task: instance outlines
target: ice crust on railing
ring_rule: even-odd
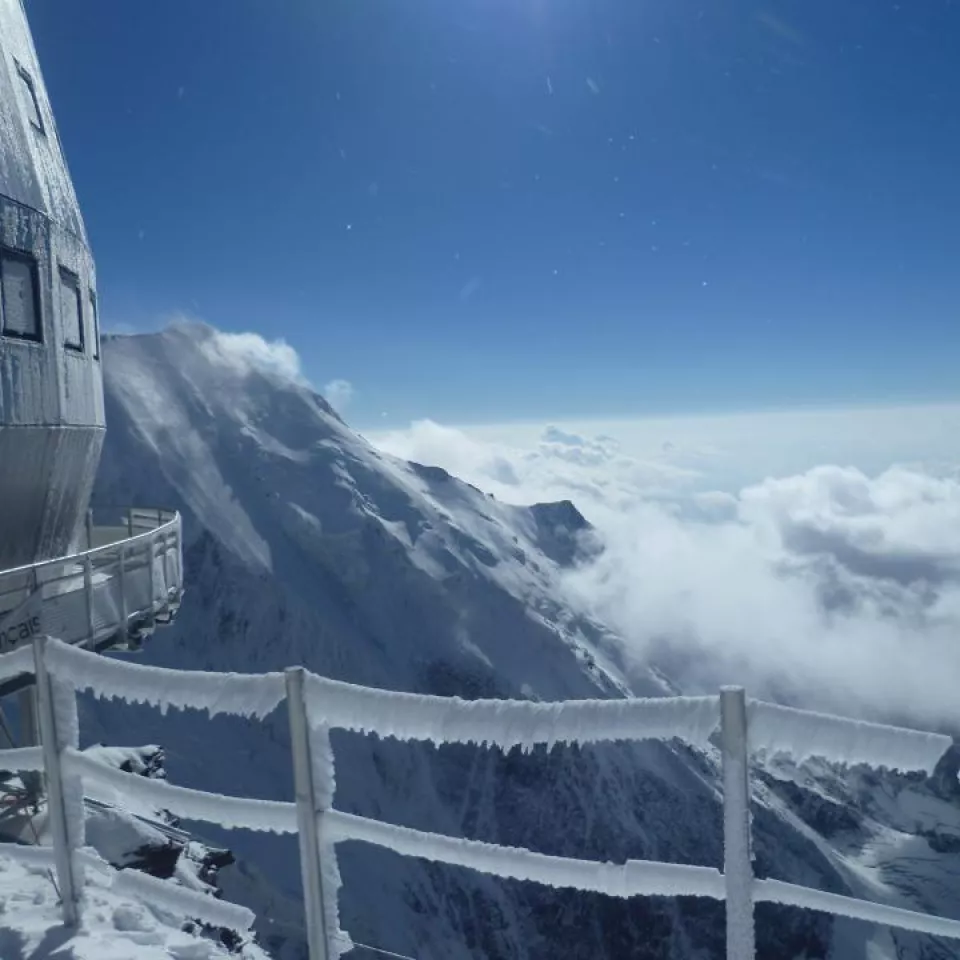
[[[281,673],[259,674],[209,673],[198,671],[183,671],[124,662],[84,651],[58,641],[51,641],[46,651],[49,671],[79,690],[89,690],[100,697],[116,697],[129,702],[153,705],[165,712],[168,707],[206,709],[211,716],[220,713],[261,718],[271,713],[285,697],[284,677]]]
[[[404,740],[422,740],[437,743],[476,743],[508,749],[518,745],[529,748],[537,744],[580,743],[621,740],[678,739],[703,746],[719,724],[719,700],[717,696],[606,700],[581,700],[549,703],[509,700],[466,700],[456,697],[438,697],[362,687],[308,674],[305,683],[308,718],[312,727],[328,726]]]
[[[0,750],[0,769],[11,771],[44,771],[44,761],[42,748],[38,746]]]
[[[79,744],[79,720],[75,688],[67,681],[57,676],[51,676],[51,689],[57,736],[61,749],[67,747],[77,748]],[[52,641],[46,640],[48,646]]]
[[[67,750],[64,757],[64,771],[83,777],[86,793],[95,799],[123,806],[123,798],[133,798],[156,808],[167,809],[183,818],[214,823],[229,828],[281,833],[295,833],[297,829],[295,804],[282,801],[271,801],[220,795],[173,785],[160,780],[146,778],[111,767],[79,751]]]
[[[195,918],[217,927],[223,927],[240,932],[248,931],[255,921],[255,914],[248,908],[217,899],[212,896],[194,891],[168,881],[161,880],[136,870],[127,869],[116,874],[112,887],[121,894],[134,896],[154,908],[181,918]]]
[[[756,902],[770,902],[807,909],[937,936],[960,938],[960,921],[937,917],[899,908],[858,900],[841,895],[812,889],[776,880],[756,880],[754,884],[754,898]]]
[[[338,811],[329,811],[324,818],[329,837],[338,841],[357,840],[389,849],[399,854],[464,867],[504,878],[532,881],[554,887],[596,892],[618,897],[645,896],[696,896],[724,900],[724,878],[718,870],[708,867],[634,860],[621,864],[563,858],[541,854],[527,850],[429,833],[372,820]]]
[[[0,681],[11,679],[25,673],[33,674],[35,670],[32,646],[26,645],[6,654],[0,655]]]
[[[79,745],[79,719],[76,693],[72,686],[61,678],[51,674],[49,678],[56,733],[59,749],[77,749]],[[62,791],[68,842],[72,850],[78,850],[86,846],[86,827],[83,788],[81,777],[66,769],[62,769]],[[78,865],[77,870],[78,882],[82,877],[82,871]],[[49,647],[51,640],[44,642],[45,649]]]
[[[355,948],[349,933],[341,928],[339,922],[339,892],[342,882],[334,843],[321,840],[326,856],[321,855],[320,868],[324,894],[324,906],[328,935],[328,951],[330,960],[335,960]]]
[[[910,771],[919,770],[930,774],[953,740],[949,736],[911,730],[822,714],[751,700],[748,704],[748,736],[750,751],[764,751],[770,755],[787,754],[798,763],[812,756],[847,765],[862,763],[877,768],[884,767],[890,770]]]
[[[325,917],[325,928],[328,932],[328,952],[332,960],[351,950],[349,935],[340,929],[339,906],[339,894],[342,884],[335,843],[328,835],[326,816],[333,806],[336,787],[335,770],[335,759],[328,728],[322,727],[310,730],[311,773],[318,813],[324,814],[318,817],[318,840],[320,856],[321,883]]]

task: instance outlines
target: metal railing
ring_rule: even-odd
[[[93,649],[137,640],[176,612],[183,589],[181,517],[177,512],[157,509],[127,508],[104,513],[103,519],[90,513],[83,533],[86,549],[68,556],[41,561],[0,572],[0,653],[7,653],[29,643],[38,635],[54,635],[69,643],[83,645]]]
[[[930,770],[952,742],[949,737],[790,709],[747,699],[742,688],[724,688],[718,697],[577,701],[558,703],[430,697],[366,688],[318,677],[298,667],[267,675],[216,674],[155,668],[103,658],[42,636],[28,649],[0,658],[0,680],[32,659],[40,698],[43,747],[0,752],[0,767],[46,773],[53,849],[3,847],[6,854],[56,866],[67,925],[79,921],[83,891],[82,868],[98,861],[84,843],[84,790],[136,798],[183,817],[235,828],[298,834],[310,960],[334,960],[354,945],[339,927],[337,843],[352,840],[377,845],[401,854],[470,868],[492,875],[617,896],[700,896],[726,902],[727,960],[752,960],[755,954],[754,903],[773,902],[940,936],[960,938],[960,921],[754,876],[751,848],[749,755],[757,751],[897,768]],[[723,774],[724,871],[705,866],[636,861],[619,864],[564,858],[405,828],[334,809],[334,758],[328,733],[335,728],[411,740],[486,744],[504,749],[519,745],[669,739],[673,727],[676,735],[705,748],[718,732]],[[116,770],[78,750],[77,690],[163,707],[185,707],[262,718],[286,701],[291,732],[294,802],[258,800],[210,794]],[[183,915],[245,931],[255,919],[247,909],[162,883],[132,891]]]

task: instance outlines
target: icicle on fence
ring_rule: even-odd
[[[3,853],[31,864],[56,867],[66,925],[79,923],[83,890],[82,868],[109,869],[84,843],[83,792],[107,801],[133,796],[183,816],[235,828],[298,834],[310,960],[334,960],[353,947],[349,935],[339,928],[337,843],[352,840],[384,847],[402,855],[462,866],[496,876],[617,896],[696,896],[726,901],[728,960],[752,960],[754,953],[754,902],[776,902],[940,936],[960,938],[960,922],[752,876],[749,761],[751,751],[882,767],[929,772],[951,743],[948,737],[828,716],[747,700],[741,688],[725,688],[718,697],[572,701],[560,703],[430,697],[360,687],[311,675],[301,668],[265,675],[216,674],[163,669],[112,661],[47,638],[39,638],[28,666],[25,649],[0,658],[0,676],[27,668],[36,673],[44,747],[0,751],[3,768],[46,772],[53,848],[6,847]],[[399,739],[529,748],[538,744],[680,739],[705,748],[719,729],[724,789],[724,872],[711,867],[639,861],[616,864],[548,856],[527,850],[413,830],[334,810],[334,761],[329,730],[345,729]],[[262,719],[286,699],[291,733],[294,803],[221,796],[119,772],[78,750],[77,689],[161,708],[184,707]],[[125,870],[114,881],[162,910],[243,931],[249,929],[255,917],[247,909]]]

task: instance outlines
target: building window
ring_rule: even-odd
[[[45,132],[42,116],[33,79],[29,73],[21,64],[17,63],[16,68],[19,76],[28,117],[32,126],[41,133]]]
[[[60,267],[60,313],[64,342],[64,346],[68,349],[80,352],[84,351],[84,335],[81,298],[79,277],[65,268]]]
[[[39,277],[35,258],[29,254],[0,248],[0,328],[5,336],[38,341],[42,339],[39,299]]]
[[[92,319],[93,355],[95,359],[100,359],[100,343],[99,322],[97,298],[95,293],[91,290],[89,295],[90,303],[90,315]]]

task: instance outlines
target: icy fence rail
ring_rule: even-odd
[[[812,755],[840,763],[866,763],[892,769],[930,771],[951,743],[949,737],[790,709],[746,699],[742,688],[726,688],[713,697],[573,701],[558,703],[432,697],[365,688],[312,675],[300,668],[264,675],[219,674],[162,669],[105,659],[55,640],[38,637],[30,654],[37,679],[44,747],[0,751],[0,768],[46,771],[53,849],[5,847],[3,851],[31,863],[54,863],[61,883],[65,923],[78,922],[82,893],[82,869],[96,859],[83,840],[83,790],[100,799],[136,798],[185,817],[236,828],[298,834],[310,960],[333,960],[352,948],[350,937],[339,929],[336,843],[362,841],[408,856],[466,867],[492,875],[617,896],[702,896],[727,903],[727,955],[730,960],[751,960],[754,955],[753,903],[776,902],[936,935],[960,938],[960,922],[753,876],[750,845],[748,752],[785,753],[800,761]],[[712,867],[639,861],[617,864],[549,856],[531,851],[410,829],[334,810],[334,760],[328,733],[334,727],[406,740],[487,744],[506,749],[544,744],[679,738],[703,747],[719,730],[724,782],[724,871]],[[295,785],[295,803],[213,795],[119,771],[79,751],[75,691],[82,689],[130,701],[262,718],[287,700]],[[132,892],[173,913],[245,931],[254,920],[246,909],[150,878],[129,877],[120,875]],[[21,668],[25,650],[11,654]]]

